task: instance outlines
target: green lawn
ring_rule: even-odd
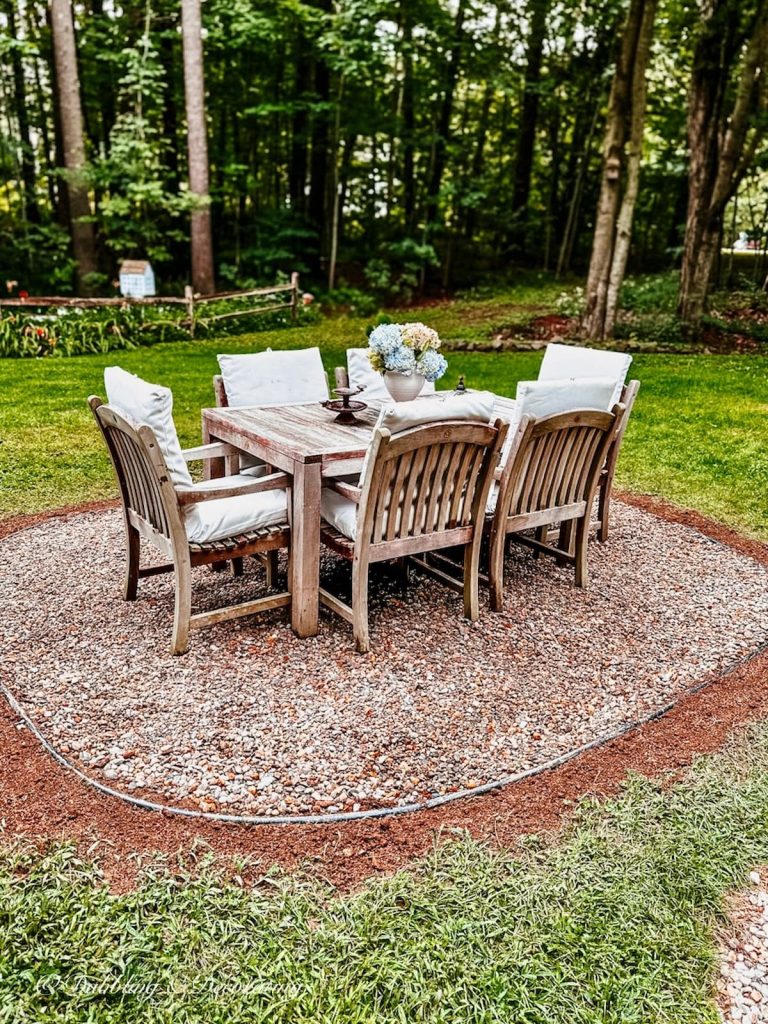
[[[85,404],[88,393],[102,393],[102,369],[113,362],[174,390],[176,422],[183,444],[200,443],[200,408],[212,402],[211,381],[218,351],[249,351],[257,348],[320,345],[329,371],[344,360],[345,347],[365,343],[365,320],[341,318],[301,328],[260,333],[219,342],[175,343],[108,355],[34,361],[0,360],[0,517],[112,495],[115,489],[104,451]],[[643,382],[618,470],[619,485],[660,495],[715,516],[759,537],[768,537],[768,363],[763,357],[673,356],[638,355],[631,372]],[[525,300],[541,300],[542,290],[522,290],[489,300],[467,300],[417,313],[451,339],[486,338],[490,329],[513,320]],[[456,353],[449,353],[449,385],[463,372],[469,384],[514,396],[516,381],[537,376],[540,353]]]
[[[357,895],[340,896],[316,880],[269,874],[250,891],[224,880],[213,865],[194,878],[159,867],[129,895],[110,895],[93,865],[81,863],[67,847],[42,854],[14,846],[0,853],[0,1020],[10,1022],[194,1024],[411,1024],[706,1024],[718,1021],[712,996],[715,966],[714,928],[724,920],[725,896],[734,886],[746,886],[749,867],[768,861],[768,730],[763,726],[718,756],[702,760],[674,787],[633,777],[621,795],[603,804],[585,803],[555,845],[530,837],[515,850],[499,853],[457,836],[408,871],[366,884]]]

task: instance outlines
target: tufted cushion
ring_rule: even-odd
[[[266,407],[290,404],[306,404],[328,400],[328,385],[319,349],[315,347],[301,350],[270,350],[242,355],[219,354],[218,358],[229,407],[242,407],[255,406]]]
[[[609,409],[619,402],[632,359],[631,355],[625,353],[592,349],[587,347],[566,345],[554,343],[547,345],[538,376],[539,381],[573,378],[603,378],[610,377],[614,383],[612,397],[608,405]]]
[[[172,416],[173,398],[171,390],[165,387],[149,383],[117,366],[105,368],[104,375],[105,388],[109,405],[136,426],[146,425],[153,431],[168,469],[170,479],[174,486],[188,486],[192,484],[192,478],[183,455]]]
[[[285,489],[275,489],[259,493],[214,499],[183,507],[183,512],[187,536],[190,543],[201,544],[223,539],[263,527],[287,522],[287,497]],[[253,476],[235,475],[230,477],[205,481],[194,485],[195,489],[205,490],[228,485],[235,486],[253,481]]]

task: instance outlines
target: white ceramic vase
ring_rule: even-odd
[[[422,391],[425,381],[423,375],[414,372],[409,375],[394,371],[386,371],[384,375],[384,383],[392,398],[396,402],[402,402],[414,400]]]

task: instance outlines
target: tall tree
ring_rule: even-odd
[[[86,294],[92,290],[97,266],[94,228],[88,192],[86,156],[84,138],[82,109],[72,5],[71,0],[51,0],[50,13],[57,89],[58,107],[67,193],[72,247],[77,269],[78,290]]]
[[[21,52],[22,40],[20,36],[16,7],[16,0],[6,0],[5,6],[10,35],[14,42],[11,51],[11,60],[14,88],[15,108],[21,148],[21,172],[23,185],[25,213],[29,222],[38,222],[40,218],[36,194],[36,173],[34,152],[30,130],[28,106]]]
[[[527,43],[522,105],[516,153],[512,197],[513,228],[512,233],[513,247],[524,242],[525,221],[530,193],[538,117],[541,82],[541,70],[550,0],[529,0],[528,11],[530,26]]]
[[[182,36],[186,117],[187,121],[189,190],[195,201],[191,216],[191,271],[193,288],[202,294],[210,294],[215,290],[210,204],[208,146],[206,122],[202,35],[200,0],[182,0]]]
[[[586,306],[581,330],[587,338],[603,339],[612,335],[618,304],[618,298],[627,263],[634,213],[639,187],[647,92],[646,75],[656,10],[656,0],[631,0],[621,39],[620,49],[612,85],[604,144],[602,177],[586,291]]]
[[[689,148],[688,201],[678,309],[679,316],[690,329],[696,326],[704,313],[719,250],[725,209],[754,158],[756,150],[765,130],[763,115],[768,105],[767,65],[768,59],[768,0],[759,0],[747,10],[742,0],[706,0],[705,16],[695,48],[688,117],[688,142]]]

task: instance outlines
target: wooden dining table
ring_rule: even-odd
[[[335,414],[318,403],[288,406],[235,408],[225,407],[207,408],[202,411],[202,431],[204,443],[222,441],[291,475],[291,554],[290,561],[291,621],[293,630],[300,638],[317,635],[319,613],[320,503],[322,480],[360,473],[381,406],[380,402],[372,403],[356,415],[357,424],[343,425],[335,421]],[[237,465],[226,466],[225,460],[209,460],[209,471],[214,477],[237,471]],[[416,401],[431,401],[440,397],[438,393]],[[513,404],[509,400],[500,399],[509,410]]]
[[[291,475],[291,556],[290,560],[291,620],[294,631],[301,637],[313,636],[318,632],[320,533],[320,497],[323,478],[337,477],[360,472],[380,407],[374,404],[357,414],[357,425],[341,425],[335,421],[335,414],[318,404],[250,408],[209,408],[202,411],[203,442],[222,441]],[[220,460],[212,460],[211,474],[220,476],[230,469]]]

